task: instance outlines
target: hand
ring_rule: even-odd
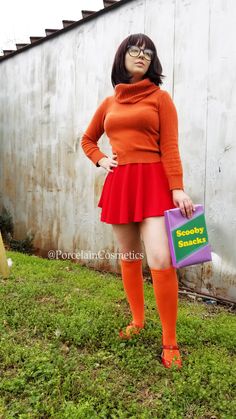
[[[175,189],[173,190],[172,191],[172,195],[173,201],[175,206],[180,208],[181,212],[183,216],[188,216],[186,217],[191,218],[193,213],[195,210],[192,200],[190,198],[183,190],[179,189]]]
[[[118,166],[118,162],[115,159],[117,158],[117,154],[115,153],[113,153],[112,158],[110,157],[105,157],[101,158],[98,162],[98,164],[102,167],[108,172],[115,172],[109,167],[116,167]]]

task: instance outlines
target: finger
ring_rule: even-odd
[[[190,199],[189,202],[189,210],[192,217],[194,209],[193,203]]]
[[[187,213],[187,217],[190,218],[192,217],[192,212],[189,207],[188,209],[187,207],[186,211]]]
[[[192,214],[191,207],[189,200],[184,200],[185,209],[187,214],[187,217],[190,218],[191,218]]]
[[[193,209],[194,208],[190,205],[189,209],[190,219],[193,215],[193,211],[194,213]]]
[[[189,212],[188,201],[189,200],[185,199],[184,198],[183,203],[185,210],[186,216],[189,217]]]
[[[190,198],[189,203],[190,201],[191,211],[195,211],[196,209],[194,206],[194,205],[191,199]]]
[[[183,203],[182,202],[179,206],[180,209],[183,216],[186,216],[186,213],[185,208]]]

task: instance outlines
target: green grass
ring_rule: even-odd
[[[222,418],[236,418],[236,316],[223,307],[207,305],[199,302],[192,302],[180,297],[177,330],[184,366],[181,371],[165,369],[160,362],[161,346],[161,330],[151,283],[145,282],[146,328],[132,341],[123,342],[118,339],[118,330],[127,324],[131,319],[120,276],[96,272],[69,261],[53,261],[8,251],[7,256],[12,258],[13,264],[10,279],[0,280],[0,418],[89,418]]]

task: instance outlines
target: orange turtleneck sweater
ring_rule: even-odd
[[[108,156],[101,151],[97,145],[99,139],[105,131],[112,147],[112,153],[117,153],[117,159],[118,165],[122,165],[130,163],[149,163],[162,161],[168,180],[170,190],[175,189],[184,189],[183,184],[183,170],[178,145],[178,120],[175,106],[168,92],[159,88],[155,83],[151,82],[149,78],[145,78],[140,81],[131,84],[121,83],[116,85],[114,91],[114,95],[105,98],[98,107],[81,139],[81,145],[86,156],[97,166],[100,159]]]

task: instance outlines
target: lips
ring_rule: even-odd
[[[135,63],[137,65],[138,64],[142,64],[140,65],[144,66],[144,63],[140,61]]]

